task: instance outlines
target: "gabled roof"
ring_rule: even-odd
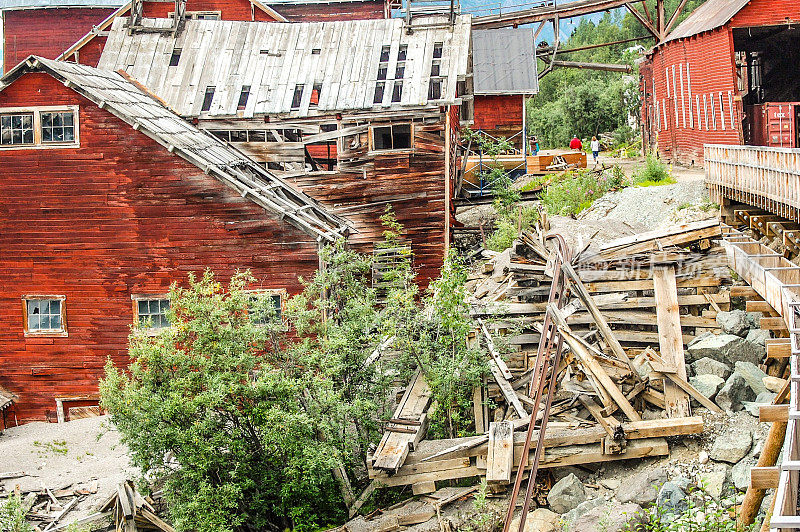
[[[523,27],[483,30],[476,30],[472,32],[474,94],[479,95],[504,94],[535,94],[539,91],[533,27]]]
[[[726,24],[742,9],[748,4],[750,0],[707,0],[704,4],[699,7],[693,12],[666,37],[664,43],[693,36],[708,31],[718,28]]]
[[[123,69],[154,92],[180,115],[190,117],[250,117],[258,115],[281,115],[300,117],[346,111],[426,108],[456,103],[456,84],[467,75],[470,38],[470,16],[458,16],[454,26],[429,24],[408,33],[403,19],[383,19],[302,23],[270,23],[200,20],[189,20],[177,38],[155,32],[129,34],[120,18],[114,22],[98,66],[111,70]],[[442,85],[441,98],[429,100],[429,81],[437,43],[442,43],[441,72]],[[390,46],[383,103],[373,104],[383,46]],[[399,49],[407,46],[401,101],[391,103]],[[207,87],[216,87],[212,103],[207,113],[201,110]],[[172,22],[167,19],[144,19],[143,24],[164,28]],[[244,86],[249,87],[249,97],[243,110],[237,109],[240,95]],[[183,50],[177,66],[168,66],[175,48]],[[303,90],[299,107],[292,106],[294,95],[300,85]],[[314,85],[320,88],[317,106],[311,103]]]
[[[117,72],[101,70],[91,67],[30,56],[0,79],[0,91],[27,72],[46,72],[68,87],[114,115],[206,173],[215,177],[255,203],[285,218],[294,225],[317,239],[331,241],[348,231],[346,220],[330,213],[316,201],[295,189],[219,139],[195,127],[172,112],[137,82]]]

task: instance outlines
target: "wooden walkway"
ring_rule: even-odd
[[[790,358],[791,378],[786,435],[783,446],[783,455],[776,472],[779,476],[769,530],[780,532],[800,529],[800,517],[798,510],[798,482],[800,478],[800,395],[800,274],[800,268],[772,250],[737,231],[731,231],[723,235],[723,241],[730,267],[738,274],[774,309],[781,315],[790,333]],[[757,469],[766,470],[772,468],[754,468],[751,472],[751,486],[755,483]]]

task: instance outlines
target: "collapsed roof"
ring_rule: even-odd
[[[330,213],[316,201],[295,189],[219,139],[197,128],[172,112],[142,86],[119,73],[86,66],[31,56],[0,79],[0,92],[23,74],[30,72],[45,72],[62,82],[68,87],[117,117],[208,174],[218,179],[255,203],[283,217],[290,223],[321,241],[332,241],[349,231],[346,220]]]
[[[304,117],[336,112],[395,109],[430,108],[457,103],[456,84],[467,76],[470,41],[470,15],[457,16],[454,26],[431,23],[407,33],[403,19],[390,19],[301,23],[267,23],[189,19],[179,36],[157,32],[128,32],[125,18],[115,19],[99,64],[100,68],[111,70],[122,69],[151,90],[176,112],[184,117],[251,117],[259,115],[284,115],[288,117]],[[429,92],[432,69],[438,67],[441,92]],[[168,19],[144,19],[143,26],[168,27],[173,23]],[[381,103],[374,103],[377,83],[384,83]],[[215,91],[208,111],[202,111],[209,90]],[[249,92],[245,105],[240,105],[244,88]],[[397,96],[394,86],[403,86]]]

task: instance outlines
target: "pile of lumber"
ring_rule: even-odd
[[[86,485],[75,488],[53,489],[43,486],[37,490],[20,490],[19,486],[12,492],[3,494],[7,497],[19,497],[27,521],[32,524],[34,531],[52,531],[64,529],[69,525],[64,524],[69,517],[70,512],[74,511],[80,502],[90,495],[97,493],[99,483],[95,480]],[[10,479],[27,476],[23,471],[0,473],[0,479]],[[5,501],[0,500],[0,505]]]
[[[434,492],[438,481],[483,476],[495,487],[508,486],[521,462],[530,465],[535,450],[522,462],[527,426],[535,419],[533,438],[538,439],[539,421],[549,411],[540,468],[546,468],[669,455],[666,437],[700,433],[703,429],[702,417],[691,414],[695,404],[721,414],[721,410],[687,382],[683,345],[702,331],[715,329],[715,313],[730,306],[729,275],[722,250],[712,240],[721,233],[718,223],[703,222],[624,239],[591,253],[584,249],[562,265],[555,258],[556,249],[544,237],[541,228],[522,235],[512,248],[491,258],[469,282],[474,296],[472,311],[477,327],[468,340],[485,351],[491,375],[474,392],[475,436],[445,440],[426,439],[427,411],[432,396],[422,373],[414,375],[394,413],[381,442],[368,459],[368,473],[376,486],[412,485],[414,495]],[[550,381],[555,383],[549,408],[533,399],[531,383],[538,355],[536,348],[547,315],[563,341],[560,363],[544,381],[546,398]],[[556,268],[565,280],[564,297],[556,304],[549,296]]]
[[[156,501],[151,497],[144,497],[136,489],[132,481],[126,481],[119,484],[116,491],[100,508],[99,512],[110,512],[115,530],[124,532],[153,531],[174,532],[174,528],[157,516]]]

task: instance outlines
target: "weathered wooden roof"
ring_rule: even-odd
[[[72,89],[151,138],[172,152],[233,188],[243,196],[263,207],[282,216],[295,226],[319,239],[332,241],[348,229],[346,220],[330,213],[312,198],[294,189],[282,180],[256,164],[238,151],[210,134],[197,128],[172,112],[142,86],[119,73],[76,64],[31,56],[0,79],[0,91],[25,73],[33,71],[46,72]]]
[[[666,37],[665,42],[691,37],[700,33],[718,28],[726,24],[742,9],[748,4],[750,0],[709,0],[695,10]]]
[[[476,30],[472,31],[473,47],[473,66],[474,94],[479,95],[506,94],[535,94],[539,91],[535,47],[535,43],[533,27],[521,27],[484,30]]]
[[[14,10],[31,9],[54,8],[89,7],[114,8],[118,7],[122,4],[122,0],[0,0],[0,10]]]
[[[467,75],[471,20],[468,15],[458,17],[454,26],[420,27],[407,34],[403,19],[391,19],[302,23],[269,23],[226,21],[190,20],[178,37],[158,32],[128,34],[122,18],[114,21],[99,66],[109,70],[122,69],[154,92],[179,114],[188,117],[220,117],[265,115],[308,116],[333,112],[433,107],[456,103],[456,83]],[[441,43],[440,73],[442,81],[441,99],[429,100],[429,81],[437,43]],[[383,46],[390,46],[383,101],[373,104]],[[400,47],[407,47],[401,100],[391,103]],[[201,111],[207,87],[215,87],[213,100],[209,111]],[[164,28],[172,23],[169,19],[145,19],[144,25]],[[238,109],[242,87],[250,87],[245,109]],[[177,66],[169,66],[174,49],[182,50]],[[302,84],[303,91],[299,106],[292,105],[296,90]],[[317,106],[312,103],[312,90],[316,84],[319,89]]]

